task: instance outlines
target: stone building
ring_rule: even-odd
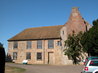
[[[72,11],[68,21],[63,25],[53,26],[42,27],[30,28],[24,30],[18,34],[8,40],[8,45],[9,51],[8,49],[8,54],[11,55],[12,59],[15,63],[22,63],[23,60],[28,60],[28,63],[31,64],[72,64],[72,60],[69,60],[67,56],[65,56],[63,50],[65,49],[64,46],[64,41],[67,40],[68,35],[71,34],[72,34],[73,30],[76,34],[81,31],[84,32],[88,30],[92,26],[89,23],[84,20],[80,14],[81,13],[77,10],[79,9],[75,7],[71,9],[73,10]]]

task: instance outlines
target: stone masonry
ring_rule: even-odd
[[[8,48],[10,49],[8,50],[8,54],[10,54],[12,58],[13,59],[13,52],[17,52],[17,59],[12,61],[16,63],[22,63],[22,61],[26,59],[26,52],[30,52],[31,53],[31,59],[30,60],[28,60],[28,62],[29,64],[55,64],[58,65],[58,64],[67,65],[67,64],[72,64],[72,60],[69,60],[68,57],[64,55],[64,52],[63,51],[65,49],[64,42],[65,40],[67,40],[68,37],[68,35],[71,35],[74,32],[76,34],[80,32],[85,32],[90,29],[89,28],[93,27],[88,22],[83,19],[83,17],[80,15],[80,13],[77,7],[72,8],[72,11],[69,18],[69,20],[63,25],[62,26],[56,26],[56,28],[58,28],[59,27],[59,29],[52,29],[52,31],[50,30],[45,29],[46,27],[43,28],[43,30],[45,29],[46,30],[46,32],[43,31],[43,32],[40,33],[41,36],[41,38],[37,38],[35,39],[33,36],[35,36],[36,34],[39,34],[39,32],[35,34],[35,32],[32,32],[32,29],[29,29],[30,30],[30,32],[27,32],[27,30],[25,30],[26,32],[23,31],[24,33],[20,33],[16,35],[14,38],[8,40]],[[54,48],[52,48],[50,49],[48,48],[48,40],[54,40],[53,44],[54,44]],[[39,49],[37,48],[37,41],[40,40],[42,41],[42,49]],[[42,53],[42,60],[37,60],[37,53],[40,52]],[[31,48],[30,49],[28,49],[26,47],[27,46],[27,41],[31,41],[32,42]],[[16,42],[16,41],[18,42],[18,47],[16,49],[12,47],[14,46],[14,42]],[[37,31],[41,31],[41,30],[39,30],[36,28],[33,29],[33,31],[35,30],[37,32]],[[27,34],[30,33],[30,34],[34,34],[33,36],[29,36]],[[52,33],[52,31],[54,32],[55,35],[51,34]],[[48,37],[48,35],[51,36],[53,35],[53,37]],[[23,37],[24,34],[27,38]],[[43,35],[41,35],[44,32],[44,38]],[[52,27],[49,27],[49,29],[51,29]],[[45,33],[48,33],[46,36]],[[22,34],[22,37],[19,36]],[[55,34],[55,31],[56,31],[56,34]],[[22,37],[25,39],[22,39]],[[47,38],[45,38],[47,36]],[[29,37],[31,38],[29,39]],[[60,44],[60,45],[57,45]],[[60,34],[58,35],[58,34]],[[54,27],[53,27],[54,28]],[[50,31],[50,32],[49,32]],[[50,34],[49,34],[50,33]],[[19,38],[19,39],[18,39]],[[28,39],[27,38],[28,38]],[[34,38],[34,39],[33,39]]]

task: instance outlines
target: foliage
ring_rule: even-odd
[[[6,60],[4,61],[8,62],[12,62],[12,59],[10,54],[7,54],[6,56]]]
[[[3,44],[1,42],[0,44],[0,48],[3,48]]]
[[[94,21],[93,22],[93,27],[88,31],[83,34],[81,41],[81,43],[83,47],[83,51],[87,52],[89,56],[91,55],[92,56],[96,56],[97,55],[98,57],[98,19]]]
[[[76,35],[73,33],[72,36],[70,34],[68,38],[65,42],[65,47],[66,47],[64,51],[65,52],[65,56],[66,55],[73,60],[73,64],[79,64],[77,63],[81,60],[80,56],[82,56],[81,51],[82,53],[82,48],[81,50],[82,46],[80,42],[82,35],[81,31],[80,33]]]
[[[0,73],[4,73],[5,69],[5,52],[2,44],[0,42]]]

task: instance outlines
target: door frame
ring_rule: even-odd
[[[48,65],[50,60],[49,55],[50,53],[54,54],[54,52],[48,52]]]

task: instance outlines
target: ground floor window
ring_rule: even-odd
[[[37,52],[37,60],[42,60],[42,52]]]
[[[30,61],[31,57],[31,52],[27,52],[26,55],[26,59],[28,60],[29,59]]]
[[[17,60],[17,52],[13,52],[13,60]]]

